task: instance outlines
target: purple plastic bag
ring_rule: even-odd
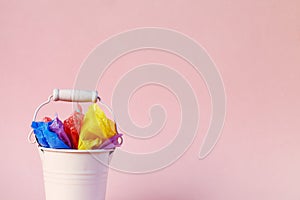
[[[121,146],[122,142],[123,144],[122,134],[118,134],[120,133],[117,134],[106,140],[99,146],[99,149],[111,149]],[[121,142],[119,142],[119,138],[121,138]]]
[[[53,120],[49,122],[49,127],[50,131],[51,131],[55,132],[62,141],[71,148],[72,148],[72,144],[71,144],[70,140],[64,130],[63,123],[58,118],[58,116],[56,116]]]

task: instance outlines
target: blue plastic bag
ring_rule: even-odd
[[[32,122],[31,128],[32,127],[34,131],[35,136],[36,134],[37,142],[38,142],[40,146],[48,148],[61,149],[70,149],[58,136],[56,133],[49,130],[49,123],[52,123],[50,122]]]
[[[35,136],[36,136],[37,142],[38,142],[40,146],[48,148],[50,147],[45,137],[44,136],[44,129],[45,129],[43,125],[47,124],[44,122],[32,122],[31,127],[33,128]]]

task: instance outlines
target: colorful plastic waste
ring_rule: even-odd
[[[33,121],[31,126],[36,137],[36,139],[39,145],[46,148],[63,149],[77,149],[81,150],[102,149],[112,149],[121,146],[122,142],[122,134],[118,133],[117,131],[115,122],[107,118],[103,110],[96,103],[91,105],[90,105],[86,113],[82,115],[82,109],[78,104],[78,109],[69,117],[62,122],[56,114],[53,120],[49,117],[44,117],[41,121],[37,122]]]

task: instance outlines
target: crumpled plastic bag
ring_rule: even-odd
[[[65,134],[64,127],[62,121],[58,119],[58,116],[57,116],[53,119],[55,120],[50,121],[48,125],[49,125],[49,130],[56,133],[61,140],[67,145],[72,148],[72,146],[69,138],[66,133]]]
[[[49,130],[49,123],[51,122],[32,122],[31,128],[32,127],[37,140],[40,146],[48,148],[63,149],[69,149],[69,147],[60,139],[56,133]]]
[[[116,124],[111,120],[107,118],[105,114],[98,105],[99,104],[92,104],[88,109],[84,117],[83,124],[80,131],[78,147],[79,150],[94,149],[98,149],[103,142],[108,139],[112,137],[117,134],[116,128]]]
[[[82,123],[84,116],[81,112],[81,107],[80,110],[74,112],[70,117],[65,120],[64,121],[64,130],[68,136],[71,142],[71,146],[73,149],[77,149],[78,147],[79,134],[80,132]]]
[[[42,121],[45,122],[49,122],[53,120],[51,118],[46,116],[47,117],[44,117]]]
[[[119,134],[119,133],[110,138],[104,141],[99,147],[99,149],[112,149],[118,147],[120,147],[123,142],[122,135],[123,134]],[[119,138],[121,138],[121,140],[119,143]]]

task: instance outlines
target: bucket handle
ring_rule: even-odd
[[[113,117],[115,123],[116,125],[116,119],[111,108],[101,100],[102,99],[98,96],[98,92],[95,90],[96,91],[90,90],[85,90],[65,89],[53,89],[53,94],[48,97],[47,101],[44,102],[38,106],[34,113],[33,120],[34,122],[40,109],[44,106],[48,104],[52,101],[57,101],[78,102],[90,102],[95,103],[98,101],[110,111]],[[29,133],[27,138],[28,142],[32,144],[36,143],[36,138],[34,137],[33,139],[33,128]],[[117,130],[117,125],[116,128]]]

